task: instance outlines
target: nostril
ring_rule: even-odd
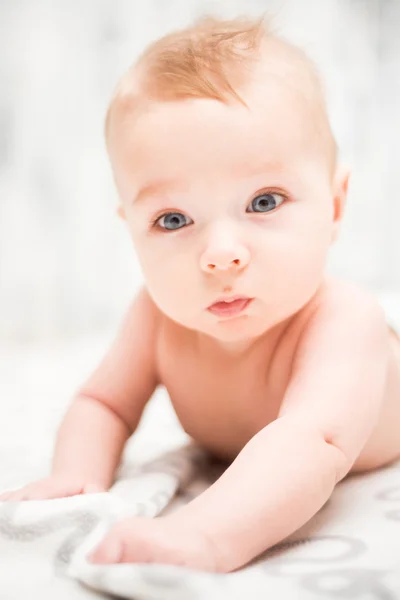
[[[240,259],[233,259],[230,263],[230,264],[225,267],[221,266],[220,268],[225,270],[228,269],[229,269],[229,267],[235,266],[240,267],[241,265],[242,264]],[[216,268],[216,264],[208,263],[207,267],[209,270],[213,270]]]

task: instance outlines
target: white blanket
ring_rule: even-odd
[[[21,600],[26,598],[82,600],[92,598],[94,589],[134,600],[155,599],[159,600],[242,598],[246,595],[253,599],[270,597],[287,599],[358,598],[400,599],[400,463],[371,474],[351,476],[339,484],[330,500],[308,524],[250,566],[231,574],[208,574],[183,568],[163,565],[92,565],[84,558],[115,520],[131,515],[155,516],[164,510],[173,510],[203,490],[222,473],[224,466],[212,460],[194,445],[188,444],[145,463],[135,462],[108,493],[75,497],[67,499],[1,504],[0,509],[0,597],[4,600]]]

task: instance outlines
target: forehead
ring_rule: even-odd
[[[189,99],[181,101],[149,103],[139,114],[119,120],[114,137],[114,167],[130,179],[149,187],[155,179],[165,180],[233,175],[239,177],[264,168],[271,171],[278,171],[298,166],[304,161],[318,158],[321,154],[318,150],[317,137],[309,109],[303,98],[274,78],[270,78],[262,84],[253,85],[242,96],[248,107],[234,103],[227,105],[211,99]]]

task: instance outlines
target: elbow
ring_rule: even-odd
[[[331,436],[321,434],[323,439],[324,445],[329,448],[329,452],[333,454],[333,458],[335,471],[335,485],[346,476],[349,472],[355,460],[351,460],[348,456],[340,446],[334,443]]]
[[[132,426],[124,416],[121,411],[116,409],[112,403],[106,400],[101,398],[97,395],[90,394],[83,391],[80,391],[78,395],[76,396],[75,400],[83,400],[86,402],[91,402],[98,405],[103,411],[107,411],[110,416],[114,419],[122,424],[126,431],[127,437],[129,437],[133,434],[134,430]]]
[[[326,464],[326,468],[333,473],[333,484],[335,485],[348,474],[355,460],[351,457],[349,452],[338,443],[335,437],[316,424],[310,423],[308,420],[291,415],[282,417],[275,421],[276,424],[280,423],[281,432],[286,431],[288,436],[293,439],[297,439],[297,443],[308,445],[312,453],[321,457],[321,460]]]

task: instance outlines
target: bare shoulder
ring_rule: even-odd
[[[353,359],[355,353],[374,356],[380,351],[387,357],[389,350],[389,331],[384,311],[377,296],[371,291],[355,283],[335,278],[326,278],[325,282],[320,291],[317,300],[304,323],[293,352],[293,373],[304,368],[309,364],[317,363],[326,364],[331,361]]]
[[[385,315],[382,307],[376,294],[370,290],[356,283],[342,279],[330,277],[326,278],[326,282],[319,296],[319,300],[316,304],[310,323],[317,322],[321,324],[326,320],[335,319],[338,323],[342,319],[346,322],[349,318],[353,318],[356,323],[366,319],[365,323],[367,326],[371,324],[371,319],[381,324],[385,322]]]

